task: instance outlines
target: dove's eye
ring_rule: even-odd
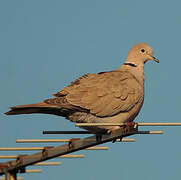
[[[145,51],[145,49],[141,49],[141,52],[144,53]]]

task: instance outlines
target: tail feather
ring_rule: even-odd
[[[12,109],[4,114],[8,115],[12,115],[27,114],[37,113],[50,114],[59,115],[64,116],[64,113],[63,115],[60,109],[61,108],[54,105],[47,104],[43,102],[40,103],[32,104],[16,106],[12,107],[9,107]]]

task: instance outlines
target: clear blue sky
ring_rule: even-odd
[[[145,85],[145,100],[144,105],[139,115],[136,119],[137,122],[181,122],[180,114],[181,90],[181,61],[180,57],[181,49],[181,13],[180,8],[181,4],[179,0],[166,1],[158,0],[136,0],[132,1],[112,0],[49,0],[0,0],[0,80],[1,84],[0,103],[0,136],[0,147],[11,147],[16,145],[15,138],[67,138],[67,136],[42,135],[42,130],[77,130],[72,123],[61,117],[48,115],[34,115],[6,116],[2,113],[7,111],[9,106],[40,102],[67,85],[76,78],[88,72],[93,73],[115,69],[123,63],[130,47],[136,43],[143,42],[147,43],[153,47],[155,54],[160,60],[160,64],[150,62],[146,64],[145,69],[146,80]],[[44,173],[23,175],[26,180],[35,178],[40,180],[47,179],[55,180],[60,179],[68,180],[73,179],[83,180],[118,179],[131,180],[129,179],[150,180],[155,179],[159,180],[180,179],[181,145],[180,141],[181,133],[181,127],[154,127],[150,130],[164,130],[164,135],[139,135],[135,136],[137,143],[108,143],[109,151],[104,151],[85,152],[87,158],[74,160],[64,159],[62,167],[43,167]],[[9,152],[8,154],[16,154],[15,152]],[[7,154],[2,152],[0,154]]]

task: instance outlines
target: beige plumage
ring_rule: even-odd
[[[128,56],[125,63],[119,68],[113,71],[107,72],[103,72],[96,74],[87,74],[83,76],[76,80],[56,94],[54,94],[55,98],[45,100],[41,103],[26,105],[11,107],[10,111],[5,114],[9,115],[37,113],[53,114],[63,116],[70,120],[74,122],[124,122],[133,121],[139,112],[142,106],[144,98],[144,65],[147,60],[153,60],[159,62],[156,58],[153,57],[153,51],[151,47],[146,44],[142,43],[134,46],[130,49]],[[120,128],[118,127],[106,127],[101,126],[97,127],[84,127],[84,128],[94,132],[100,131],[111,130],[114,128]]]

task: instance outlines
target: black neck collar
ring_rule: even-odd
[[[137,65],[133,63],[124,63],[124,65],[127,65],[133,67],[137,67]]]

